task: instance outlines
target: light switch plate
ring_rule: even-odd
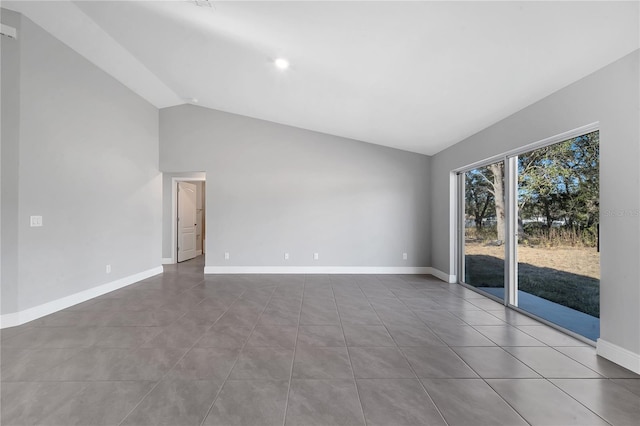
[[[17,39],[17,32],[16,28],[4,24],[0,24],[0,35],[6,36],[15,39]]]
[[[33,227],[42,227],[43,225],[43,220],[42,216],[30,216],[30,226]]]

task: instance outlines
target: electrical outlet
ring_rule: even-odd
[[[230,255],[229,252],[225,252],[224,254],[224,258],[225,260],[229,260],[230,259]]]
[[[289,260],[289,253],[285,252],[284,255],[284,260]]]
[[[408,258],[408,257],[407,253],[403,253],[402,256],[403,260],[407,260]]]
[[[43,220],[42,216],[30,216],[30,226],[33,227],[42,227],[43,225]]]
[[[109,264],[107,265],[106,266],[106,272],[107,274],[111,273],[111,265]]]
[[[319,253],[314,253],[313,255],[313,259],[315,260],[319,260]]]

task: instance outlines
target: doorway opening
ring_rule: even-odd
[[[185,173],[184,176],[171,176],[171,212],[170,216],[171,228],[170,236],[171,258],[171,263],[180,263],[206,254],[206,179],[203,173]]]
[[[599,247],[599,132],[596,125],[559,136],[519,151],[507,154],[500,159],[458,172],[460,235],[458,259],[459,281],[487,295],[572,333],[595,342],[599,336],[600,258]]]

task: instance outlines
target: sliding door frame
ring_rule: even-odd
[[[466,227],[465,202],[465,183],[464,172],[456,172],[457,200],[456,224],[457,238],[457,256],[456,263],[457,267],[455,272],[458,283],[464,283],[465,275],[465,231]]]
[[[518,293],[517,289],[518,273],[517,249],[518,247],[518,197],[517,193],[518,185],[518,156],[506,157],[505,164],[505,224],[506,226],[505,235],[505,303],[509,306],[518,306]]]
[[[502,299],[494,295],[484,292],[465,282],[465,239],[466,219],[465,211],[466,207],[465,192],[465,174],[470,171],[496,163],[503,162],[505,170],[505,216],[508,217],[508,195],[507,191],[508,185],[506,173],[508,165],[507,161],[507,157],[503,155],[478,162],[459,170],[454,171],[457,179],[457,204],[458,208],[457,215],[457,259],[456,263],[457,267],[456,274],[458,283],[464,286],[482,294],[487,297],[500,302],[506,305],[507,298]],[[509,291],[506,285],[507,281],[507,277],[512,267],[508,264],[507,247],[506,243],[505,245],[504,275],[505,296]],[[505,230],[505,236],[509,236],[507,227]]]
[[[518,273],[517,247],[518,243],[518,206],[517,202],[518,176],[518,156],[522,154],[600,130],[599,122],[594,122],[544,139],[468,165],[452,171],[457,177],[457,214],[457,228],[456,273],[458,283],[472,290],[503,303],[508,307],[525,314],[555,328],[560,329],[581,340],[592,343],[587,339],[535,315],[518,308],[518,291],[517,287]],[[486,293],[464,282],[465,278],[465,207],[465,173],[500,161],[504,162],[505,174],[505,248],[505,296],[503,300],[495,296]]]

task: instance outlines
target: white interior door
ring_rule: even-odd
[[[178,234],[177,238],[178,244],[177,250],[178,256],[178,262],[185,261],[196,257],[196,198],[197,190],[195,184],[186,182],[178,182],[178,205],[177,224]]]

